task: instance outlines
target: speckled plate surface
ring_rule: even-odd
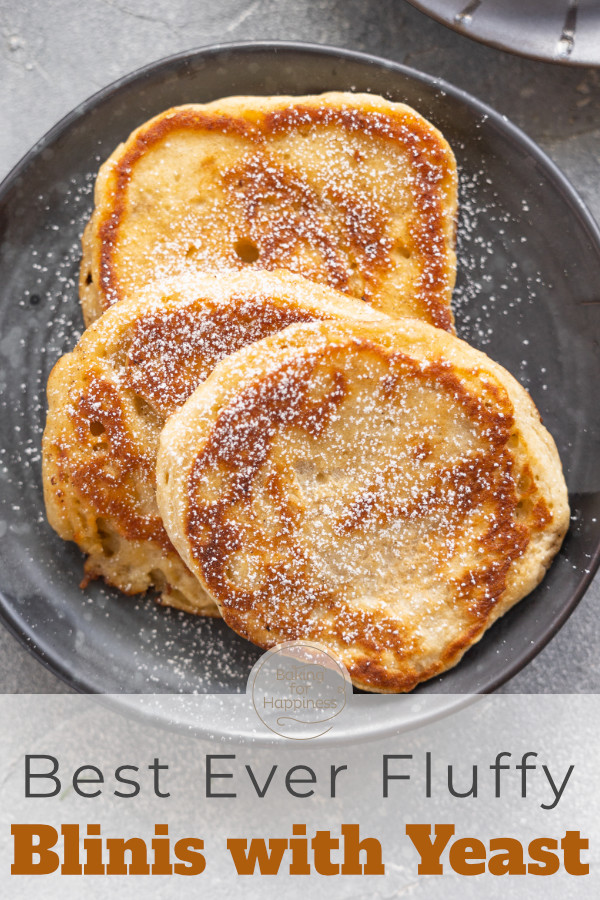
[[[72,347],[83,329],[77,294],[80,234],[91,210],[94,178],[100,162],[141,122],[171,105],[239,93],[306,93],[334,89],[370,90],[413,105],[443,130],[457,154],[461,175],[462,208],[459,235],[459,270],[455,309],[459,334],[506,366],[530,390],[558,444],[570,488],[574,522],[562,550],[541,587],[492,628],[456,669],[418,689],[420,693],[466,694],[492,690],[521,668],[560,627],[583,593],[597,564],[600,539],[600,407],[593,386],[600,383],[600,234],[569,184],[540,150],[506,120],[457,89],[393,63],[343,51],[305,45],[255,45],[214,47],[161,61],[126,78],[89,99],[45,136],[7,178],[0,190],[0,361],[1,365],[0,520],[0,613],[5,624],[52,670],[81,691],[115,693],[243,692],[250,669],[260,652],[217,621],[199,619],[157,606],[150,597],[133,601],[97,583],[81,592],[82,558],[75,546],[61,542],[45,522],[41,483],[40,444],[45,414],[45,384],[51,367],[59,355]],[[388,705],[380,723],[369,721],[371,731],[394,724]]]
[[[600,4],[594,0],[487,0],[408,0],[413,6],[460,33],[491,46],[536,59],[572,65],[600,66]]]

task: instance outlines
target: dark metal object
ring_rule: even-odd
[[[217,621],[199,619],[156,606],[151,599],[133,600],[97,584],[80,592],[81,556],[73,545],[63,543],[47,526],[43,508],[39,448],[45,413],[45,381],[58,356],[73,346],[82,327],[76,287],[81,229],[91,210],[93,180],[100,162],[141,122],[171,105],[239,93],[298,93],[337,89],[370,90],[413,105],[442,129],[455,149],[461,171],[462,193],[456,314],[460,334],[504,365],[529,388],[559,446],[569,484],[574,520],[569,536],[543,584],[490,630],[455,669],[418,689],[422,693],[463,694],[492,691],[526,664],[561,626],[583,594],[600,559],[600,408],[591,386],[600,383],[600,233],[570,185],[540,149],[503,117],[456,88],[402,66],[364,55],[311,45],[249,44],[209,48],[167,59],[137,72],[100,92],[63,120],[35,146],[0,186],[0,326],[2,359],[0,465],[0,613],[7,627],[57,674],[80,691],[115,693],[241,692],[259,651]],[[386,706],[385,716],[368,724],[372,734],[393,727],[393,707]]]
[[[600,66],[600,4],[595,0],[504,0],[407,0],[416,8],[458,32],[493,47],[536,59],[572,65]]]

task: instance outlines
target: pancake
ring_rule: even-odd
[[[321,643],[345,664],[355,685],[368,691],[403,692],[455,665],[488,627],[539,583],[561,543],[569,522],[567,492],[556,447],[528,394],[508,372],[454,336],[414,319],[382,324],[328,322],[296,325],[224,359],[167,424],[161,436],[157,467],[157,497],[166,530],[184,560],[218,604],[227,625],[263,649],[289,640],[304,639]]]
[[[188,105],[169,109],[137,128],[101,167],[95,187],[95,209],[84,234],[79,293],[87,325],[115,302],[136,296],[141,286],[183,272],[225,268],[276,269],[285,268],[362,300],[393,316],[411,315],[448,330],[454,330],[450,301],[455,278],[455,242],[458,172],[452,151],[440,132],[411,108],[370,94],[327,93],[319,96],[231,97],[203,105]]]
[[[48,520],[63,539],[75,541],[86,554],[85,581],[100,577],[130,595],[153,587],[162,592],[162,602],[191,612],[217,615],[217,606],[180,559],[163,528],[155,497],[155,459],[159,433],[167,417],[178,408],[223,356],[292,323],[349,316],[366,321],[387,319],[364,305],[290,273],[242,272],[178,278],[144,289],[137,300],[125,301],[107,311],[82,337],[75,350],[57,361],[48,383],[48,415],[43,441],[43,480]]]

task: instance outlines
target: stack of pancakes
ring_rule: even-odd
[[[99,576],[130,595],[156,588],[163,602],[193,613],[221,616],[232,629],[264,648],[295,638],[317,641],[338,655],[357,686],[374,691],[404,691],[454,665],[490,624],[538,584],[558,549],[569,524],[567,493],[556,448],[526,391],[504,369],[457,338],[450,304],[455,273],[456,163],[445,138],[414,110],[372,95],[331,93],[315,97],[235,98],[171,109],[139,127],[101,168],[96,185],[94,212],[84,235],[80,293],[87,329],[76,348],[57,362],[48,384],[49,408],[43,448],[45,497],[49,521],[61,537],[75,541],[87,555],[84,582]]]

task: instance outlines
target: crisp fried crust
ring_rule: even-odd
[[[297,324],[222,361],[164,428],[158,453],[157,496],[167,532],[192,571],[216,600],[227,625],[263,648],[296,638],[320,642],[340,656],[356,685],[370,691],[402,692],[451,667],[500,615],[537,586],[561,543],[569,521],[567,493],[556,448],[527,393],[504,369],[456,338],[416,320],[385,324]]]
[[[54,367],[48,383],[49,408],[43,442],[43,475],[48,520],[62,538],[75,541],[88,556],[85,566],[86,579],[100,577],[129,594],[155,587],[162,592],[162,602],[196,613],[217,615],[216,605],[177,555],[164,529],[155,501],[155,458],[159,434],[166,418],[181,405],[223,356],[292,323],[349,316],[364,320],[386,320],[385,316],[343,296],[290,273],[244,272],[209,276],[183,276],[142,291],[137,300],[117,304],[88,329],[73,352],[64,356]]]
[[[84,234],[80,294],[87,325],[116,301],[131,297],[150,280],[187,271],[229,268],[287,269],[360,299],[393,316],[413,315],[446,330],[454,330],[450,302],[455,276],[455,241],[457,198],[456,164],[452,151],[439,131],[412,109],[371,94],[329,93],[318,96],[290,97],[236,97],[170,109],[137,128],[100,169],[95,192],[95,210]]]

